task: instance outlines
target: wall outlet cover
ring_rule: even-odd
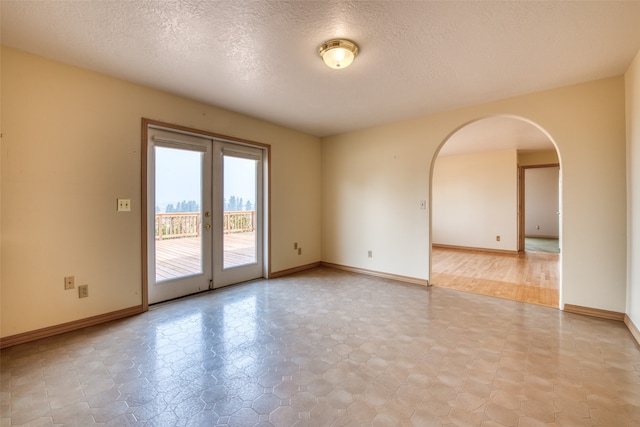
[[[88,293],[88,285],[82,285],[78,287],[78,297],[81,298],[85,298],[89,296]]]

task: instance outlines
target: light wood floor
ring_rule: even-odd
[[[468,292],[558,308],[559,302],[559,254],[538,252],[526,252],[518,254],[505,254],[446,248],[434,247],[432,253],[432,279],[431,283],[435,286],[450,288]]]

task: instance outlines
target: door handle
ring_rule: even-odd
[[[208,230],[211,229],[211,224],[204,224],[204,228]]]

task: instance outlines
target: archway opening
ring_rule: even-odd
[[[556,251],[545,252],[529,248],[525,243],[527,236],[554,239],[561,247],[561,196],[562,192],[559,151],[551,136],[535,123],[521,117],[500,115],[482,118],[466,123],[453,131],[440,145],[432,161],[430,184],[430,244],[430,283],[439,286],[553,307],[561,307],[562,291],[560,271],[561,255]],[[537,199],[530,199],[524,171],[536,169],[541,171],[547,167],[556,169],[556,188],[536,188]],[[534,233],[526,217],[526,200],[536,213],[545,212],[547,220],[534,219]],[[530,179],[532,189],[534,180]]]

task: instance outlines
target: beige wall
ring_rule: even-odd
[[[625,75],[626,88],[627,146],[627,187],[628,237],[628,246],[627,267],[628,275],[626,313],[636,326],[640,328],[640,51]]]
[[[559,162],[558,156],[555,148],[550,150],[537,151],[529,152],[518,152],[518,164],[521,166],[530,166],[539,165],[558,164]]]
[[[512,251],[517,251],[518,217],[517,213],[518,199],[517,151],[513,149],[451,156],[439,156],[436,161],[433,174],[432,209],[432,240],[434,244]],[[500,241],[496,241],[496,236],[500,236]]]
[[[323,139],[322,175],[323,179],[323,261],[353,267],[422,279],[428,278],[428,259],[425,255],[428,250],[428,209],[420,210],[420,200],[428,200],[428,180],[424,179],[425,161],[422,147],[408,143],[405,134],[398,134],[392,126]],[[368,251],[372,251],[373,257],[368,259]]]
[[[629,249],[629,284],[627,293],[625,149],[629,149],[629,224],[638,229],[631,214],[638,210],[632,194],[640,185],[633,169],[637,169],[639,76],[638,57],[627,73],[627,148],[625,144],[625,78],[618,77],[532,94],[331,137],[321,140],[258,120],[6,48],[1,49],[1,87],[1,247],[0,331],[3,337],[140,304],[141,275],[140,246],[140,117],[144,117],[271,144],[272,272],[323,260],[333,263],[423,279],[429,279],[429,211],[419,209],[419,200],[430,200],[430,177],[435,152],[451,133],[467,123],[483,117],[507,114],[530,120],[545,130],[558,146],[563,172],[563,256],[563,302],[608,310],[626,311],[640,324],[638,270],[638,232],[631,231]],[[74,273],[77,282],[90,284],[90,298],[79,300],[75,291],[63,291],[62,277]],[[132,214],[116,214],[114,204],[117,197],[130,197],[134,204]],[[305,249],[299,257],[291,248],[295,240]]]
[[[559,238],[559,220],[558,216],[559,208],[559,167],[553,166],[551,167],[530,168],[524,169],[524,230],[525,236],[552,237]]]
[[[577,305],[621,312],[625,312],[626,273],[625,113],[624,77],[617,77],[508,99],[335,136],[323,139],[323,260],[344,265],[425,279],[429,279],[429,211],[419,210],[417,200],[430,198],[429,191],[432,162],[438,148],[452,132],[471,121],[495,115],[511,115],[529,120],[543,128],[557,145],[563,172],[562,221],[563,251],[562,258],[563,302]],[[366,250],[374,248],[374,257],[368,260]]]
[[[147,88],[10,49],[2,48],[2,116],[1,178],[2,212],[1,333],[3,337],[134,306],[141,304],[141,121],[143,117],[251,140],[271,145],[271,264],[273,272],[319,261],[321,256],[321,143],[319,139],[261,121]],[[63,291],[63,276],[75,275],[76,285],[89,284],[90,298],[79,300],[76,291]],[[115,202],[119,198],[132,198],[132,213],[115,213]],[[301,256],[291,249],[295,240],[304,248]]]

